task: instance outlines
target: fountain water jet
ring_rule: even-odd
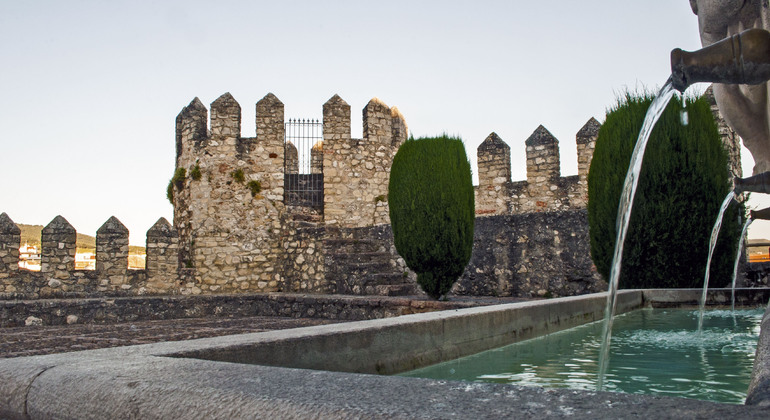
[[[734,268],[733,272],[731,290],[731,307],[732,311],[735,311],[735,291],[737,275],[738,268],[741,254],[743,250],[744,239],[746,235],[748,228],[754,220],[752,216],[746,219],[746,220],[743,226],[741,234],[739,237],[738,245],[734,264]]]
[[[623,246],[627,232],[633,204],[643,160],[644,153],[653,128],[655,124],[662,114],[675,91],[670,78],[660,90],[648,109],[643,125],[633,151],[628,171],[626,175],[618,209],[618,213],[616,225],[617,230],[616,243],[610,275],[608,295],[606,305],[601,348],[599,358],[599,371],[597,383],[597,390],[602,390],[605,376],[609,362],[609,354],[613,317],[616,307],[616,298],[622,260]]]
[[[707,295],[710,273],[710,267],[714,250],[715,249],[724,214],[729,205],[735,196],[735,191],[730,191],[722,202],[717,219],[712,230],[709,246],[709,251],[704,278],[704,282],[701,299],[699,305],[699,312],[698,331],[702,331],[703,317]]]

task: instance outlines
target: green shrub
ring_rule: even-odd
[[[399,149],[393,160],[388,189],[389,208],[395,244],[398,252],[404,259],[408,267],[417,273],[417,282],[427,294],[436,299],[446,294],[463,271],[471,256],[475,213],[473,189],[470,166],[461,139],[443,136],[434,138],[409,139]]]
[[[251,194],[253,198],[254,197],[261,192],[262,189],[260,181],[254,180],[252,180],[247,183],[247,187],[251,190]]]
[[[174,204],[174,195],[175,189],[180,190],[184,187],[184,180],[186,176],[186,170],[183,168],[177,168],[175,171],[173,176],[170,180],[167,187],[167,198],[172,205]]]
[[[669,104],[654,128],[646,150],[623,253],[620,288],[702,287],[711,231],[721,203],[731,188],[727,154],[724,149],[708,102],[705,98],[690,100],[684,105],[676,96]],[[616,237],[616,224],[619,199],[632,152],[652,97],[648,95],[634,96],[628,94],[606,115],[606,121],[600,129],[588,177],[588,210],[591,255],[599,273],[609,278]],[[726,212],[711,268],[711,287],[721,287],[730,281],[744,207],[733,203]],[[683,106],[687,109],[689,124],[683,125],[680,118]]]
[[[244,183],[245,181],[245,175],[243,170],[242,169],[238,169],[231,172],[231,176],[236,182],[240,183]]]
[[[191,170],[190,175],[193,180],[197,181],[201,179],[202,175],[200,167],[198,161],[197,163],[197,160],[195,165]]]

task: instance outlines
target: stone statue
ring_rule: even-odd
[[[755,85],[741,84],[729,84],[715,83],[713,89],[716,101],[726,121],[743,140],[744,144],[752,154],[755,161],[754,174],[770,171],[770,100],[767,81]],[[692,10],[698,17],[700,34],[702,45],[706,47],[751,28],[770,29],[770,10],[767,0],[690,0]]]

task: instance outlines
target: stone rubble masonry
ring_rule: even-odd
[[[602,280],[592,264],[589,251],[589,236],[586,209],[570,209],[558,211],[477,217],[475,222],[473,251],[470,262],[452,290],[453,294],[481,296],[549,297],[570,296],[607,290],[607,283]]]
[[[203,129],[189,130],[184,127],[197,127],[205,122],[205,110],[197,100],[181,111],[179,118],[181,129],[177,136],[182,139],[177,158],[177,168],[184,168],[188,175],[196,165],[202,174],[198,180],[186,175],[182,194],[175,194],[175,224],[179,232],[181,267],[194,269],[192,277],[181,286],[181,292],[187,294],[244,292],[249,291],[278,291],[283,281],[279,268],[281,259],[281,238],[284,233],[283,182],[284,158],[284,106],[274,95],[268,94],[256,104],[256,138],[241,137],[241,107],[229,93],[225,93],[211,104],[211,131],[206,139],[189,138],[188,132],[201,133]],[[252,181],[260,182],[261,190],[254,195],[247,184]]]
[[[285,174],[299,174],[299,163],[298,150],[292,142],[288,141],[285,145]]]
[[[476,188],[476,214],[482,215],[491,214],[507,214],[509,200],[506,194],[511,180],[511,162],[510,147],[493,131],[477,149],[477,159],[479,175],[479,184]]]
[[[10,218],[5,212],[0,214],[0,279],[5,279],[14,276],[18,273],[19,269],[18,263],[19,259],[19,252],[21,236],[21,230]]]
[[[407,130],[404,118],[395,108],[391,109],[377,98],[372,99],[363,110],[363,127],[364,139],[352,139],[350,133],[350,106],[336,94],[323,107],[323,142],[324,158],[323,163],[324,185],[324,218],[327,225],[331,226],[351,228],[369,226],[389,223],[389,212],[387,202],[387,188],[392,160],[399,146],[406,140]]]
[[[119,287],[126,286],[126,270],[128,266],[129,238],[129,231],[118,219],[112,216],[96,231],[96,271],[102,277],[105,284]]]
[[[578,176],[560,177],[559,141],[541,124],[526,141],[526,161],[527,181],[511,182],[510,147],[495,133],[490,134],[477,150],[479,185],[476,189],[476,215],[482,216],[555,211],[585,208],[587,204],[587,175],[600,124],[592,117],[578,133],[576,137],[578,156]]]
[[[41,260],[41,272],[50,279],[50,283],[57,283],[61,280],[66,280],[70,278],[70,272],[74,270],[74,266],[76,251],[76,231],[65,218],[59,215],[54,218],[49,224],[42,229],[41,238],[41,245],[42,249]]]
[[[493,132],[477,149],[479,185],[476,189],[476,216],[515,214],[525,214],[533,212],[555,211],[586,208],[588,200],[587,193],[587,178],[598,134],[601,124],[594,118],[590,118],[576,135],[578,170],[578,176],[561,177],[558,141],[544,126],[539,126],[526,141],[527,181],[511,182],[510,147]],[[728,153],[729,169],[734,176],[742,177],[740,154],[740,139],[726,123],[714,101],[711,87],[704,93],[710,102],[725,149]]]
[[[146,287],[149,293],[161,293],[170,291],[175,287],[177,280],[177,270],[179,263],[179,237],[177,232],[166,219],[161,217],[147,232],[146,249],[146,263],[147,283]]]
[[[58,216],[42,230],[41,271],[32,271],[18,268],[19,257],[20,229],[3,212],[0,216],[0,300],[21,299],[121,296],[135,296],[149,294],[178,294],[180,290],[176,283],[187,274],[178,268],[179,262],[178,233],[163,217],[147,232],[146,270],[128,269],[128,230],[117,218],[111,217],[97,232],[96,270],[78,270],[74,268],[77,232],[62,216]]]
[[[284,261],[282,266],[285,282],[283,292],[316,293],[335,293],[329,286],[324,265],[326,249],[324,245],[324,240],[326,229],[322,224],[300,221],[288,221],[283,242]]]
[[[578,178],[579,192],[571,199],[575,203],[581,203],[580,207],[584,207],[588,205],[588,172],[591,167],[591,160],[594,155],[594,150],[596,147],[596,139],[599,134],[599,129],[601,125],[595,118],[591,117],[580,130],[575,137],[575,143],[577,146],[578,172]]]

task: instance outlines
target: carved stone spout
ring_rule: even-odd
[[[734,190],[737,195],[744,192],[754,192],[770,194],[770,172],[766,172],[745,178],[734,178]]]
[[[674,49],[671,53],[671,62],[673,87],[682,92],[693,83],[702,82],[756,85],[770,80],[770,32],[762,29],[749,29],[739,34],[726,38],[721,41],[693,52],[689,52],[678,49]]]
[[[750,218],[754,220],[760,219],[763,220],[770,220],[770,208],[766,208],[764,209],[754,210],[750,211]]]
[[[747,35],[741,33],[752,28],[770,30],[770,6],[766,0],[690,0],[692,10],[698,17],[701,42],[704,47],[727,48],[739,47],[741,54],[730,52],[728,62],[721,62],[719,74],[707,81],[719,82],[713,85],[714,96],[721,113],[727,122],[743,140],[743,144],[749,149],[755,161],[754,174],[770,171],[770,92],[768,82],[759,80],[768,72],[765,68],[770,59],[760,57],[768,52],[759,39],[767,35],[753,32]],[[694,83],[693,78],[711,78],[701,74],[689,76],[690,80],[684,80],[684,84]],[[752,64],[747,67],[745,58],[751,57]],[[747,72],[753,74],[752,78],[745,76]],[[687,61],[685,56],[681,58],[683,64]],[[733,71],[742,68],[742,73]],[[740,63],[740,57],[744,57],[744,62]],[[709,60],[713,57],[709,51]],[[729,62],[733,58],[738,61]],[[717,47],[720,42],[725,43]]]

